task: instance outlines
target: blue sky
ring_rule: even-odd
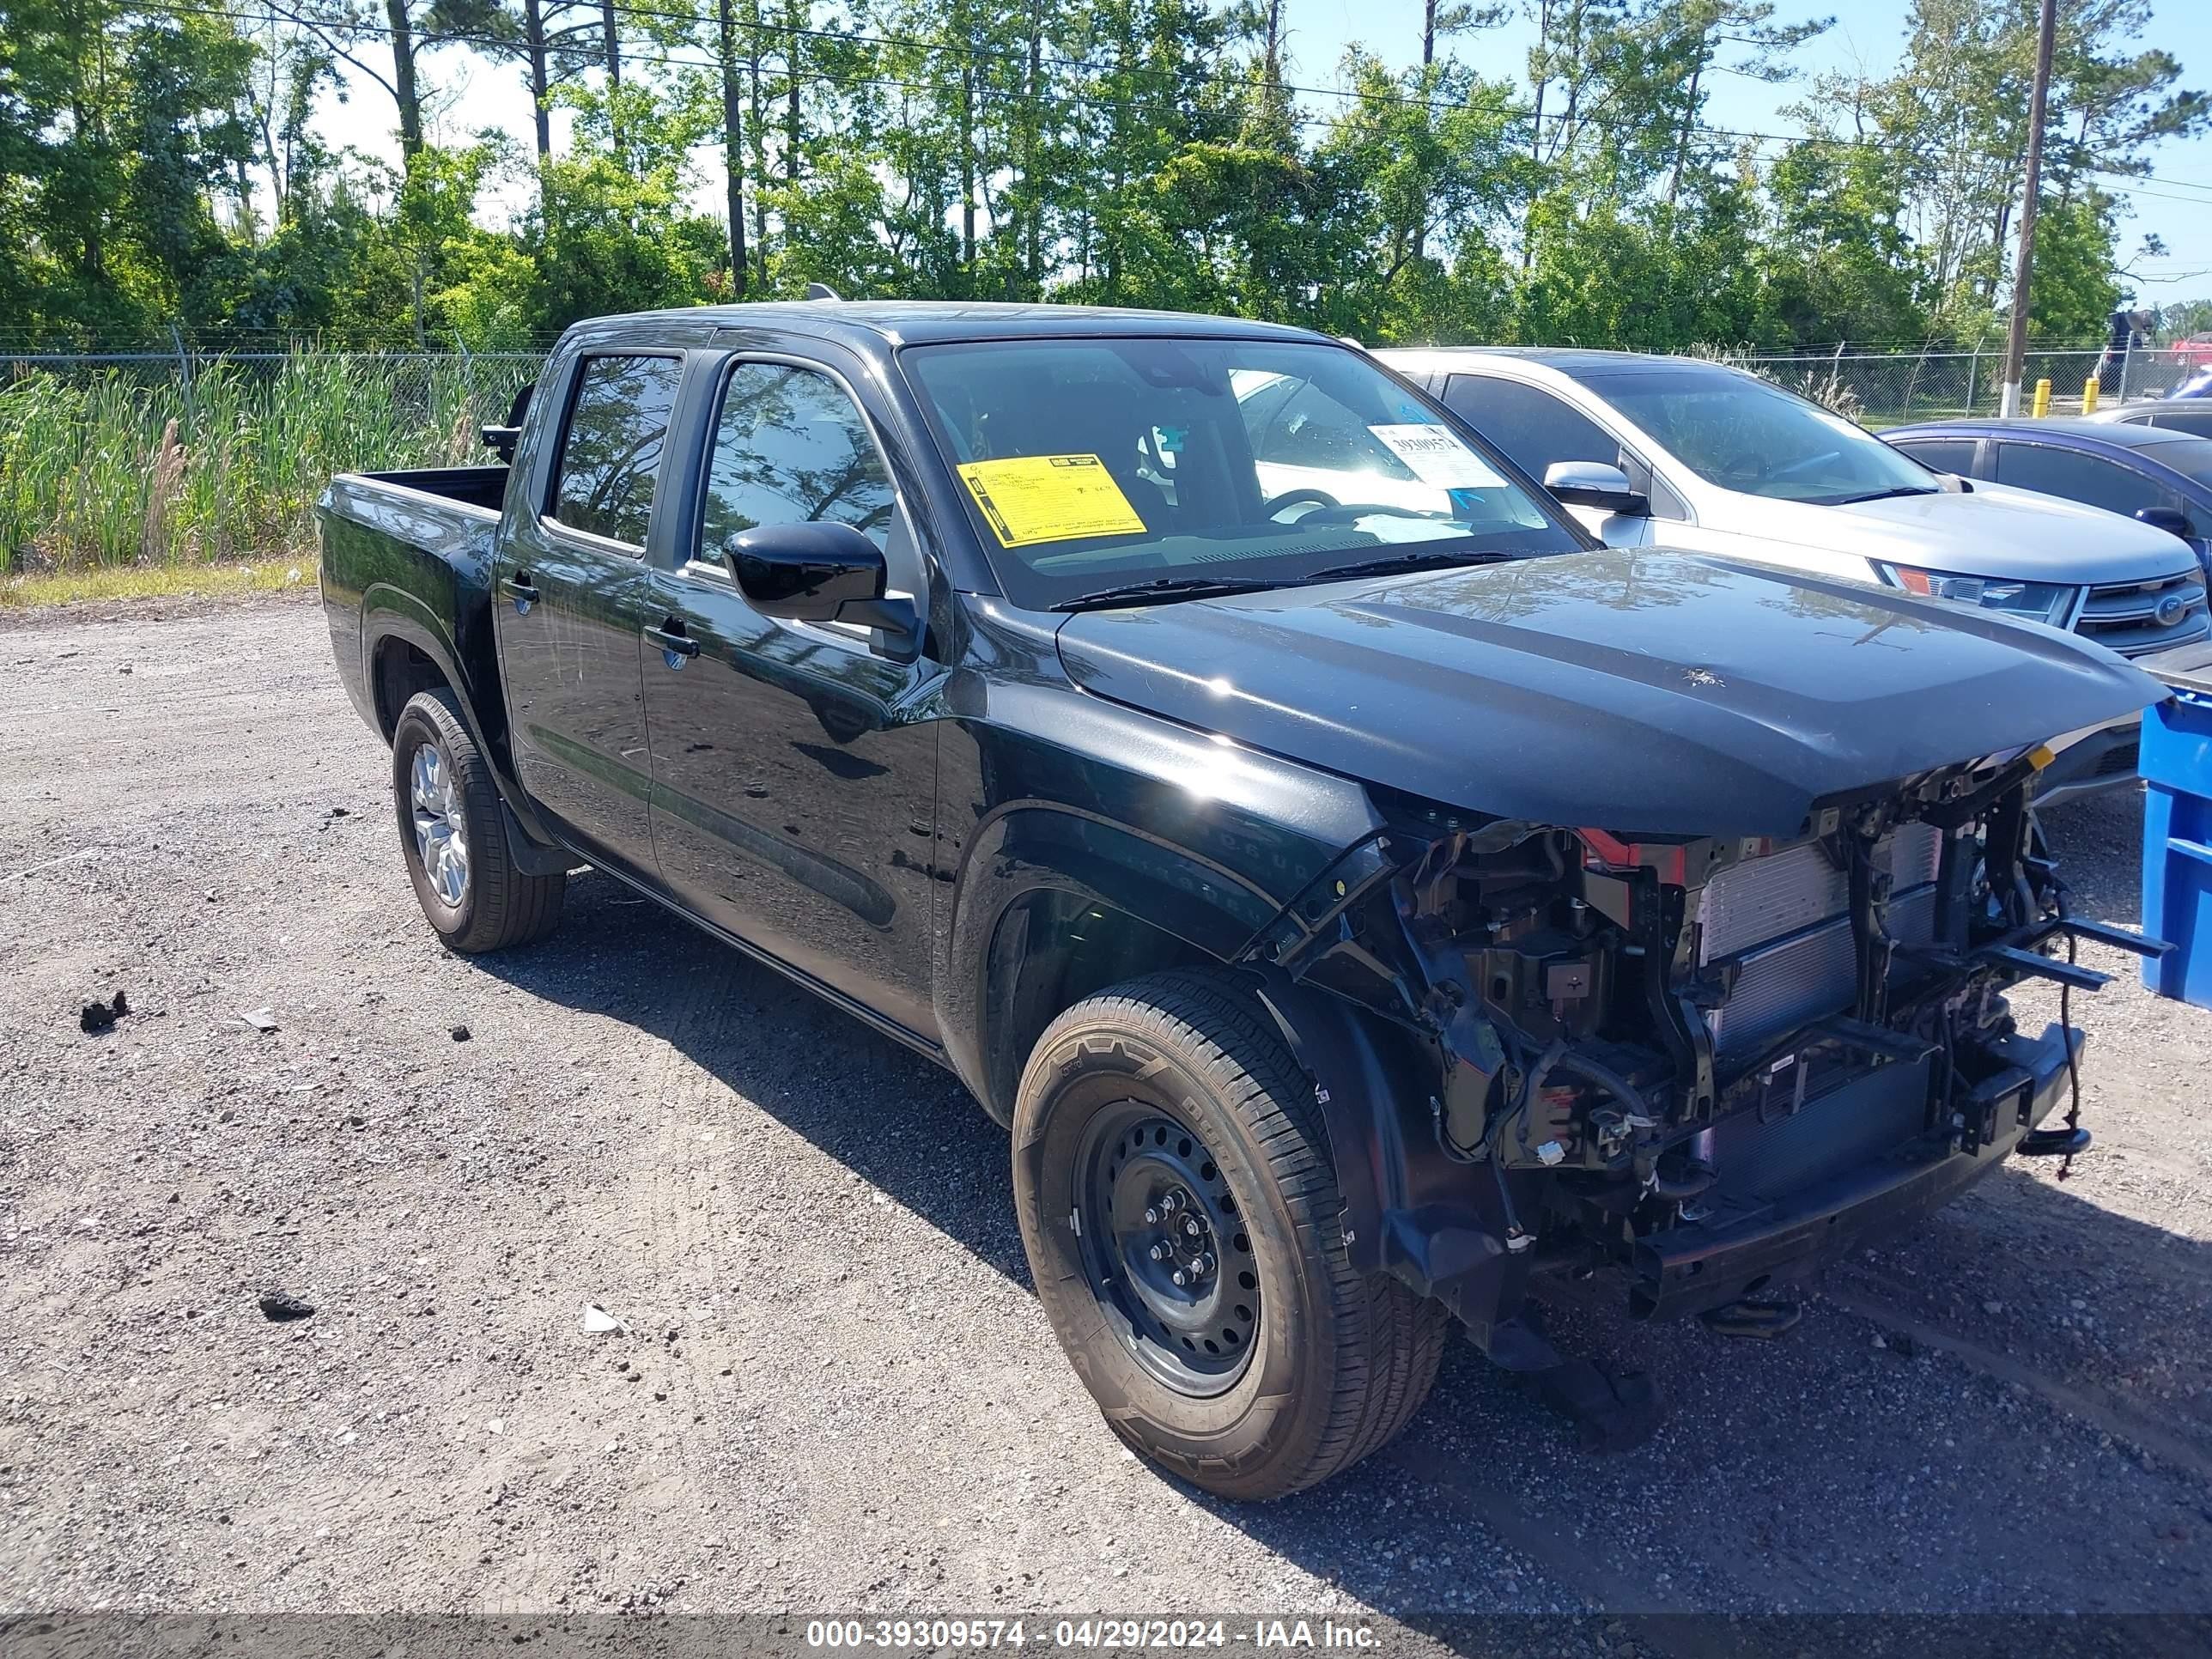
[[[2123,248],[2132,252],[2147,231],[2166,242],[2166,254],[2134,264],[2137,304],[2149,305],[2212,295],[2212,139],[2164,144],[2153,157],[2154,177],[2133,186],[2104,181],[2126,196],[2131,210],[2123,219]],[[1396,68],[1419,61],[1422,0],[1284,0],[1295,83],[1331,87],[1346,46],[1356,40]],[[1829,70],[1878,75],[1893,70],[1902,50],[1906,0],[1778,0],[1777,21],[1834,15],[1836,26],[1800,51],[1804,81]],[[531,125],[528,102],[514,69],[446,53],[434,59],[432,79],[444,94],[445,109],[433,117],[434,136],[450,143],[487,125],[501,126],[526,145]],[[2162,46],[2181,61],[2186,85],[2212,88],[2212,5],[2205,0],[2151,0],[2152,21],[2137,45]],[[1778,111],[1801,95],[1802,84],[1771,85],[1724,74],[1714,82],[1709,122],[1733,130],[1779,132],[1796,130]],[[346,104],[326,96],[319,109],[328,138],[396,161],[390,100],[374,86],[356,86]],[[1478,49],[1485,74],[1522,82],[1532,27],[1522,19],[1462,46]],[[719,177],[702,180],[702,205],[719,204]],[[1326,98],[1307,100],[1317,113],[1334,103]],[[556,111],[556,143],[568,121]]]

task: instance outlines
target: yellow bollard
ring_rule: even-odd
[[[2051,393],[2051,381],[2045,377],[2036,381],[2032,404],[2032,411],[2033,418],[2041,419],[2048,416]]]
[[[2081,413],[2085,416],[2093,415],[2098,408],[2100,386],[2098,379],[2093,375],[2084,384]]]

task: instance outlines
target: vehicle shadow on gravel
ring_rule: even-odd
[[[1030,1279],[1012,1208],[1007,1138],[956,1078],[603,873],[571,877],[562,927],[541,946],[468,959],[475,965],[537,998],[626,1022],[665,1041],[739,1097],[808,1140],[1000,1272],[1027,1288]]]
[[[2119,1398],[2100,1378],[2212,1350],[2212,1299],[2175,1291],[2212,1282],[2205,1247],[2115,1214],[2023,1173],[2002,1169],[1990,1182],[1876,1255],[1863,1253],[1833,1277],[1857,1299],[1813,1299],[1799,1332],[1777,1344],[1721,1340],[1691,1325],[1638,1325],[1612,1297],[1577,1297],[1547,1305],[1544,1317],[1564,1350],[1650,1371],[1669,1403],[1667,1424],[1648,1445],[1610,1458],[1582,1453],[1565,1422],[1455,1337],[1436,1392],[1404,1437],[1357,1473],[1276,1504],[1242,1507],[1191,1493],[1218,1517],[1360,1601],[1449,1639],[1456,1614],[1556,1602],[1610,1613],[1805,1607],[2176,1607],[2206,1594],[2205,1577],[2160,1555],[2175,1528],[2201,1539],[2212,1429],[2192,1422],[2174,1430],[2206,1449],[2197,1467],[2125,1462],[2104,1511],[2051,1513],[2048,1487],[2082,1456],[2127,1459],[2039,1393],[1973,1357],[1916,1340],[1899,1327],[1939,1328],[2104,1403]],[[602,875],[574,878],[563,929],[542,947],[473,960],[529,995],[624,1021],[665,1039],[693,1063],[1025,1290],[1030,1280],[1013,1215],[1006,1136],[952,1077]],[[2050,1548],[1992,1553],[2033,1515]],[[2071,1302],[2093,1295],[2107,1317],[2093,1342]],[[2176,1398],[2203,1397],[2202,1360],[2172,1380]],[[1694,1540],[1668,1517],[1698,1514]],[[2039,1437],[2040,1455],[2022,1455],[2022,1435]]]

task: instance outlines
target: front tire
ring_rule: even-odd
[[[501,804],[489,768],[463,722],[451,691],[440,689],[418,692],[404,707],[394,728],[392,751],[395,812],[410,877],[422,912],[449,948],[466,955],[492,951],[541,939],[557,927],[565,894],[566,874],[533,875],[518,869],[509,854]]]
[[[1141,1455],[1206,1490],[1233,1499],[1276,1498],[1325,1480],[1375,1451],[1404,1427],[1432,1387],[1449,1320],[1443,1310],[1386,1274],[1362,1275],[1347,1261],[1333,1165],[1308,1081],[1255,1002],[1227,975],[1182,970],[1146,977],[1089,998],[1059,1017],[1039,1040],[1024,1071],[1014,1112],[1014,1175],[1020,1225],[1041,1302],[1058,1338],[1116,1435]]]

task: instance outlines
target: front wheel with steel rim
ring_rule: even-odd
[[[567,877],[531,874],[517,867],[509,852],[496,786],[450,691],[441,689],[416,693],[404,708],[393,732],[393,792],[397,819],[410,880],[423,913],[449,947],[468,954],[493,951],[542,938],[559,923]]]
[[[1232,1387],[1249,1363],[1262,1300],[1252,1249],[1225,1176],[1194,1128],[1145,1100],[1127,1098],[1095,1115],[1080,1153],[1078,1212],[1085,1273],[1093,1297],[1116,1314],[1115,1326],[1131,1355],[1169,1387],[1197,1398],[1219,1394]]]
[[[1212,1492],[1238,1499],[1275,1498],[1321,1481],[1377,1449],[1403,1427],[1432,1385],[1449,1319],[1389,1276],[1360,1274],[1346,1259],[1333,1167],[1306,1079],[1257,1004],[1228,973],[1180,969],[1132,981],[1085,1000],[1056,1018],[1034,1048],[1020,1084],[1014,1118],[1014,1182],[1024,1238],[1045,1314],[1115,1432],[1146,1457]]]

